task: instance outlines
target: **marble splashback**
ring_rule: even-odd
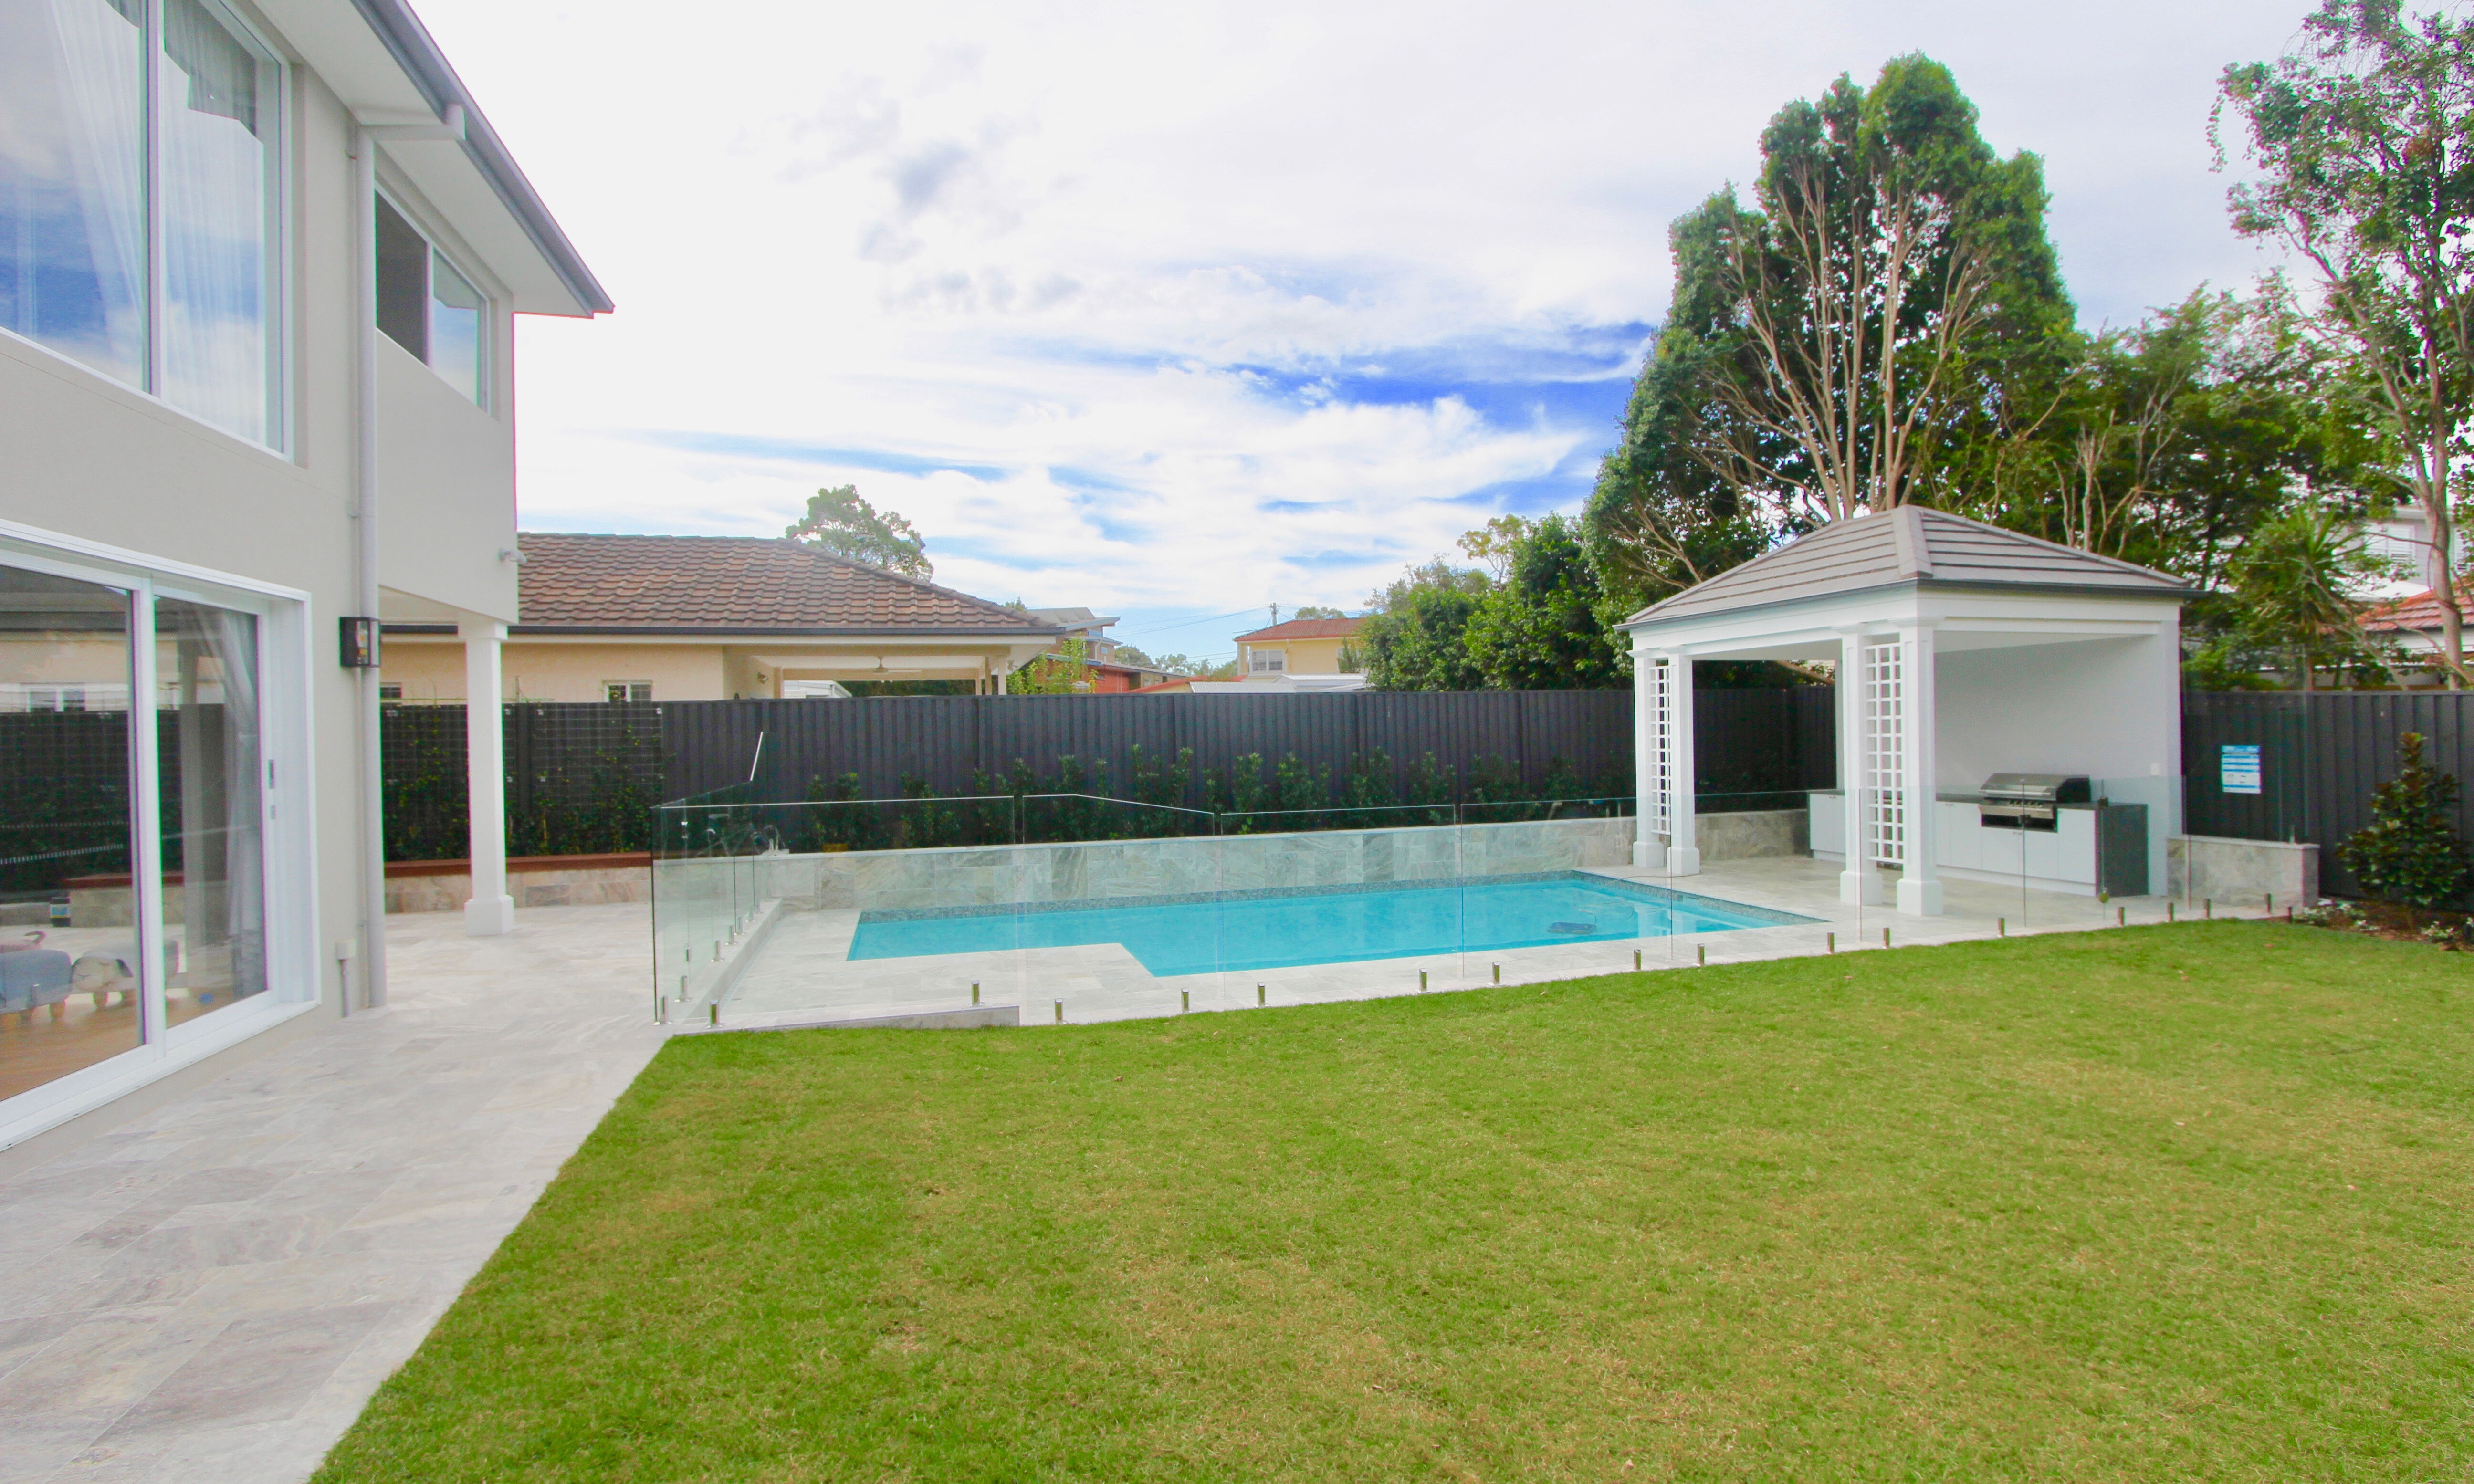
[[[1630,859],[1633,820],[1614,818],[1273,835],[770,856],[754,860],[761,896],[810,909],[911,909],[1075,901],[1521,874],[1625,864]]]

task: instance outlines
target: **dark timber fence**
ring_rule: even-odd
[[[2396,772],[2398,740],[2409,731],[2423,735],[2432,766],[2474,789],[2474,693],[2189,693],[2183,706],[2185,828],[2193,835],[2318,842],[2323,889],[2338,895],[2358,895],[2359,886],[2337,859],[2336,847],[2369,822],[2370,794]],[[2227,748],[2259,747],[2259,793],[2225,791]],[[2474,818],[2462,792],[2454,821],[2462,837]]]
[[[1017,762],[1053,782],[1064,758],[1089,776],[1105,762],[1112,791],[1128,791],[1134,745],[1161,765],[1191,749],[1187,805],[1204,808],[1203,776],[1259,755],[1267,774],[1288,756],[1339,781],[1379,749],[1403,774],[1430,755],[1466,789],[1487,767],[1501,787],[1542,795],[1559,765],[1589,792],[1631,792],[1633,716],[1630,692],[1367,693],[1291,696],[893,697],[841,700],[505,705],[510,848],[522,855],[642,847],[649,841],[649,805],[746,782],[754,763],[757,798],[788,802],[856,773],[856,797],[894,798],[914,781],[938,793],[968,792],[980,773],[1001,781]],[[2367,822],[2370,792],[2394,773],[2397,739],[2410,730],[2426,736],[2433,764],[2474,788],[2474,693],[2190,693],[2183,697],[2185,823],[2190,834],[2319,842],[2328,889],[2353,892],[2333,848]],[[0,892],[43,892],[69,875],[126,868],[127,718],[124,713],[0,714]],[[1698,788],[1741,806],[1834,784],[1831,689],[1697,692]],[[390,855],[400,860],[464,854],[465,720],[461,706],[389,707],[384,725]],[[2260,793],[2225,792],[2224,747],[2260,747]],[[177,728],[164,727],[163,757],[177,759]],[[2461,800],[2458,829],[2474,835],[2474,813]]]
[[[1147,696],[889,697],[858,702],[717,702],[667,707],[664,718],[671,797],[689,796],[752,781],[759,801],[790,801],[808,796],[813,785],[856,775],[855,797],[891,798],[922,784],[935,794],[963,794],[1021,765],[1047,777],[1067,758],[1087,776],[1104,763],[1113,786],[1131,779],[1138,746],[1145,761],[1169,764],[1192,754],[1183,805],[1208,808],[1203,782],[1259,757],[1266,770],[1292,756],[1310,772],[1344,779],[1381,754],[1400,785],[1430,757],[1464,787],[1490,770],[1507,787],[1540,797],[1563,775],[1594,792],[1629,793],[1633,769],[1633,702],[1629,691],[1516,693],[1350,693],[1283,696]],[[1701,693],[1697,731],[1704,787],[1713,792],[1790,791],[1830,786],[1831,727],[1828,690]]]

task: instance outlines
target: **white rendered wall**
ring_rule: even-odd
[[[354,612],[354,199],[347,110],[306,67],[295,66],[289,76],[288,448],[275,451],[242,441],[18,338],[0,332],[0,518],[42,530],[304,592],[309,779],[315,804],[313,983],[322,996],[333,996],[336,975],[326,950],[357,934],[358,827],[354,677],[337,663],[336,618]],[[399,453],[387,492],[385,581],[403,590],[513,617],[513,569],[493,572],[497,547],[512,544],[512,433],[508,422],[464,404],[459,420],[418,394],[388,402],[390,381],[381,377],[382,416],[394,420]],[[486,529],[476,528],[474,512],[497,511]]]
[[[2112,778],[2172,777],[2180,773],[2178,647],[2169,628],[2164,635],[1941,652],[1938,671],[1937,788],[1974,790],[1994,772],[2035,772]]]
[[[511,420],[478,407],[387,336],[378,336],[379,468],[381,509],[380,582],[384,588],[508,623],[517,619],[517,568],[497,555],[516,547],[515,455]]]

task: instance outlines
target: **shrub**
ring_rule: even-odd
[[[2431,768],[2424,756],[2425,738],[2410,732],[2400,739],[2398,774],[2374,791],[2371,803],[2373,821],[2338,847],[2338,859],[2374,897],[2427,912],[2458,898],[2474,871],[2465,844],[2447,816],[2461,790],[2457,778]]]

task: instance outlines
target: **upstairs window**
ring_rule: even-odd
[[[1249,670],[1255,673],[1285,673],[1287,655],[1284,650],[1273,649],[1251,649],[1250,654]]]
[[[487,301],[460,270],[382,196],[376,204],[376,311],[377,327],[406,352],[422,360],[475,405],[486,405],[487,366],[486,346]]]
[[[281,66],[232,14],[204,0],[51,0],[45,4],[0,4],[0,327],[164,401],[224,430],[269,447],[281,447]]]

